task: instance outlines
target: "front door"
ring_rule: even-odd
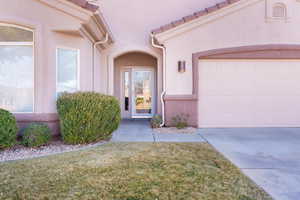
[[[138,69],[132,71],[132,116],[133,118],[146,117],[152,117],[153,113],[153,86],[154,88],[153,79],[153,71],[144,69]]]
[[[122,112],[123,118],[152,118],[154,111],[154,85],[155,87],[154,80],[154,70],[146,68],[129,68],[123,71],[122,72],[123,81],[122,79],[123,90],[122,93],[123,93],[122,98]]]

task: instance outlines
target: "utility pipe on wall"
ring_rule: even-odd
[[[163,45],[159,45],[155,43],[155,37],[152,33],[151,36],[152,46],[159,49],[162,49],[163,53],[163,61],[162,72],[163,90],[160,97],[161,99],[160,98],[162,105],[162,124],[161,122],[160,127],[163,127],[165,124],[165,106],[164,97],[166,93],[166,61],[166,49]]]
[[[105,37],[103,40],[98,41],[94,43],[93,44],[92,60],[92,91],[95,91],[95,81],[94,83],[95,79],[95,49],[97,46],[98,45],[107,43],[109,39],[109,34],[107,33],[106,32]]]

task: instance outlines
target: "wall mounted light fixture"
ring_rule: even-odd
[[[184,73],[186,70],[186,61],[178,61],[178,72],[180,73]]]

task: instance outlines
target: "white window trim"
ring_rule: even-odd
[[[31,42],[0,42],[0,45],[3,46],[32,46],[33,52],[32,50],[33,72],[33,103],[33,107],[32,112],[10,112],[14,114],[32,114],[36,112],[36,73],[36,67],[35,48],[35,33],[34,29],[30,29],[30,28],[19,25],[7,23],[0,23],[0,26],[4,26],[13,27],[29,31],[31,31],[33,35],[33,41]]]
[[[58,66],[59,68],[58,63],[58,50],[61,49],[77,51],[77,65],[76,70],[77,76],[76,87],[77,91],[80,91],[80,71],[81,67],[80,62],[80,49],[67,47],[63,46],[57,46],[56,49],[56,79],[55,96],[56,100],[58,97],[58,91],[57,93],[58,85]]]
[[[0,26],[6,26],[18,28],[29,31],[33,32],[33,37],[34,35],[34,30],[31,28],[29,28],[25,26],[14,24],[10,23],[6,23],[0,22]]]
[[[34,44],[34,42],[0,42],[0,45],[3,46],[33,46]]]

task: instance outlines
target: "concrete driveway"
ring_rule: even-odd
[[[247,175],[277,200],[300,200],[300,129],[294,128],[238,128],[236,129],[200,129],[200,134],[220,152],[237,166]]]

